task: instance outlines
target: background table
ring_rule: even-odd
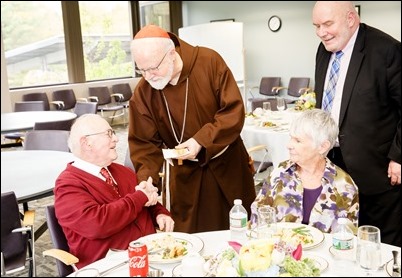
[[[66,167],[68,162],[74,161],[73,153],[56,151],[28,150],[20,151],[1,151],[1,193],[5,192],[14,191],[19,203],[24,203],[24,209],[27,209],[27,202],[53,195],[53,190],[57,177]],[[35,233],[35,238],[38,238],[46,229],[47,225],[39,227]]]
[[[325,238],[324,242],[315,248],[303,252],[307,254],[318,256],[323,258],[327,261],[329,265],[327,269],[321,273],[321,277],[347,276],[349,277],[360,276],[364,276],[364,274],[360,268],[355,262],[346,260],[338,260],[328,251],[332,244],[332,234],[325,234]],[[193,235],[200,237],[204,243],[203,255],[215,255],[225,246],[230,239],[230,231],[227,230],[223,231],[217,231],[200,233],[196,233]],[[128,259],[128,254],[125,250],[124,252],[117,252],[86,267],[92,267],[97,268],[100,272],[114,266]],[[382,244],[382,259],[383,263],[387,262],[392,259],[392,250],[398,250],[400,253],[402,248],[386,244]],[[107,274],[106,277],[129,277],[129,272],[128,263],[114,271]],[[151,264],[151,266],[162,269],[164,272],[164,277],[171,277],[173,268],[179,264],[175,263],[173,264]],[[373,274],[373,277],[389,277],[384,268]],[[70,277],[74,276],[72,273]]]
[[[75,113],[63,111],[26,111],[22,112],[1,113],[1,133],[11,132],[16,131],[20,131],[33,129],[35,122],[45,122],[65,120],[75,119],[77,116]]]

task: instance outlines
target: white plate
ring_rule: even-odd
[[[393,269],[393,259],[392,259],[386,263],[385,268],[386,271],[389,276],[392,277]],[[401,257],[399,254],[397,261],[399,262],[399,265],[400,267]]]
[[[328,267],[329,265],[328,261],[326,260],[322,257],[316,255],[304,254],[303,254],[302,258],[308,258],[314,261],[315,266],[320,270],[320,273],[324,272]]]
[[[314,227],[307,225],[299,223],[285,222],[279,222],[278,224],[277,222],[277,227],[284,228],[291,228],[289,229],[297,228],[302,226],[309,230],[310,233],[313,239],[313,243],[302,244],[303,250],[306,250],[314,248],[323,243],[325,238],[324,234],[321,231]]]
[[[276,227],[282,228],[286,228],[291,229],[300,227],[304,227],[308,229],[313,239],[312,243],[303,244],[302,242],[302,246],[303,250],[306,250],[314,248],[323,243],[325,238],[324,234],[321,231],[314,227],[307,225],[299,223],[285,222],[278,222]],[[255,238],[256,237],[252,235],[256,232],[248,230],[247,231],[247,236],[251,238]]]
[[[191,250],[198,253],[201,252],[204,247],[204,243],[199,237],[186,233],[176,232],[172,232],[164,233],[166,232],[157,233],[145,236],[137,240],[146,243],[144,244],[150,243],[155,240],[161,239],[169,235],[173,236],[175,240],[187,243],[186,244],[187,252]],[[149,255],[148,259],[150,263],[176,263],[182,261],[183,255],[176,258],[168,259],[163,259],[161,254],[156,254],[152,255]]]
[[[182,264],[178,264],[180,265],[175,266],[172,271],[172,277],[183,277],[182,274]],[[205,277],[207,275],[206,273],[201,277]]]

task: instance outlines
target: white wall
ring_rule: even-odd
[[[292,1],[266,1],[262,2],[252,1],[243,2],[221,1],[212,2],[198,1],[183,1],[183,22],[185,26],[207,23],[211,20],[234,18],[236,22],[244,22],[244,40],[247,87],[258,86],[262,76],[278,76],[282,78],[282,84],[286,86],[291,76],[305,76],[311,78],[310,88],[314,86],[315,53],[320,40],[315,36],[315,30],[312,24],[312,11],[315,1],[304,1],[300,2]],[[355,5],[361,5],[361,21],[386,32],[398,40],[401,41],[401,1],[354,1]],[[282,28],[277,32],[272,32],[268,29],[267,22],[272,15],[278,15],[282,21]]]

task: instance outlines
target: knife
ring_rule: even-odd
[[[399,252],[395,250],[392,251],[393,257],[392,273],[392,277],[401,277],[400,266],[398,264],[398,254]]]

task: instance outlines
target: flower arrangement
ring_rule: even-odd
[[[269,239],[258,239],[249,241],[239,248],[230,244],[231,248],[226,249],[211,261],[207,265],[207,272],[217,277],[275,277],[282,276],[305,277],[320,276],[320,270],[315,266],[314,261],[308,258],[302,258],[302,247],[300,243],[296,247],[281,240],[275,242]]]
[[[297,101],[296,101],[294,109],[297,111],[311,110],[311,109],[315,108],[316,102],[316,96],[315,92],[305,92],[305,93],[301,95]]]

